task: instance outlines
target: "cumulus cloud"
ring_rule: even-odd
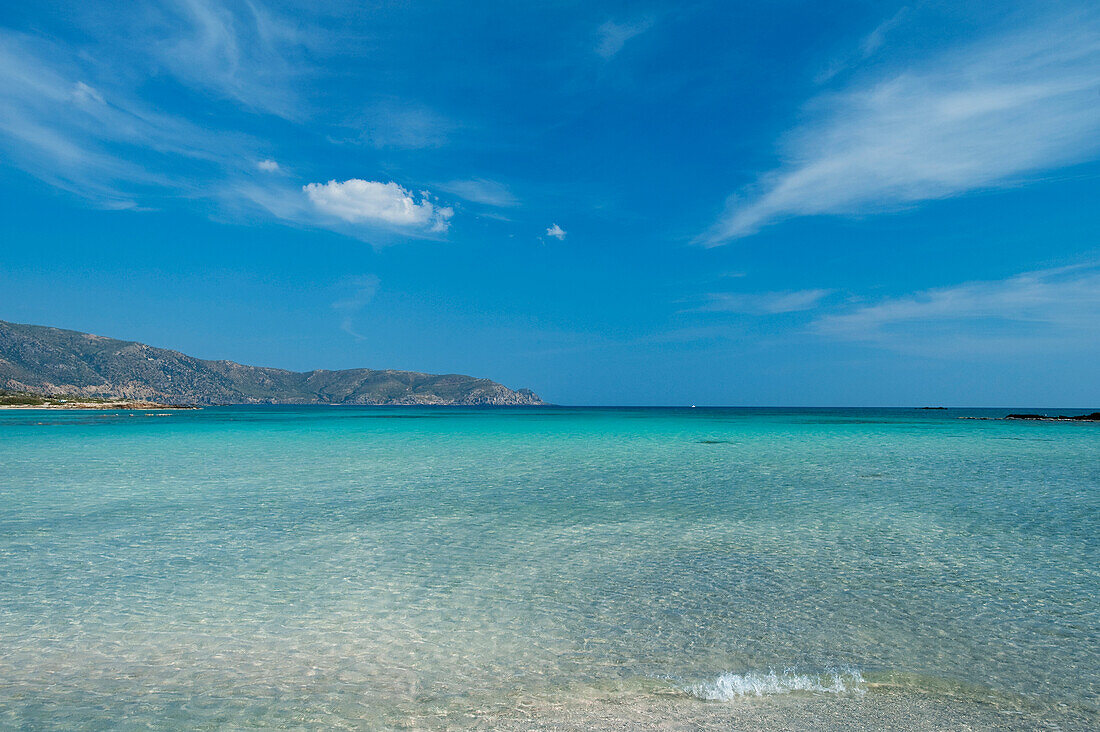
[[[563,240],[566,236],[567,232],[556,223],[555,223],[546,230],[546,234],[551,237],[557,238],[559,240]]]
[[[423,192],[418,201],[411,192],[394,182],[385,183],[358,179],[350,179],[342,182],[331,180],[327,183],[310,183],[302,188],[318,212],[351,223],[379,223],[398,227],[421,228],[436,232],[446,231],[453,212],[452,208],[434,205]]]
[[[598,37],[596,52],[605,59],[611,58],[619,52],[629,40],[643,33],[651,27],[655,21],[651,18],[644,18],[633,21],[621,23],[609,20],[601,25],[598,30]]]
[[[815,308],[821,300],[833,291],[826,289],[806,289],[808,290],[756,293],[713,293],[708,296],[709,302],[696,310],[696,312],[725,312],[760,315],[788,313],[809,310]]]
[[[861,214],[901,208],[922,201],[959,195],[968,191],[1017,183],[1040,171],[1091,160],[1100,153],[1100,105],[1097,101],[1100,72],[1100,13],[1076,18],[1073,25],[1039,25],[1010,35],[1004,34],[938,56],[875,81],[814,100],[807,111],[811,121],[791,134],[785,145],[783,165],[732,197],[723,216],[699,240],[708,246],[753,234],[764,227],[792,217],[828,214]]]
[[[812,324],[812,330],[821,335],[844,340],[863,342],[898,351],[932,354],[1007,351],[1043,348],[1100,350],[1100,264],[1092,264],[1028,272],[1001,280],[969,282],[951,286],[928,289],[908,295],[855,306],[843,311],[822,316]]]
[[[136,209],[181,204],[222,217],[227,215],[245,220],[269,220],[271,215],[290,225],[330,229],[381,246],[414,236],[430,237],[446,229],[452,210],[438,205],[426,194],[413,195],[395,184],[367,183],[367,191],[343,190],[336,181],[302,188],[303,181],[291,183],[276,160],[264,157],[271,144],[214,122],[220,118],[199,107],[200,124],[181,114],[170,114],[142,99],[143,86],[150,74],[171,72],[175,66],[150,69],[140,51],[123,46],[114,54],[91,54],[40,36],[0,29],[0,164],[14,167],[105,209]],[[227,96],[245,95],[241,105],[254,111],[272,101],[276,112],[279,94],[268,95],[255,85],[233,86],[251,79],[262,65],[251,48],[232,49],[236,36],[229,32],[241,26],[258,46],[272,51],[294,40],[282,35],[288,29],[264,15],[262,7],[234,21],[214,4],[197,0],[179,11],[210,19],[208,53],[195,64],[215,63],[224,53],[232,63],[222,78]],[[181,26],[177,31],[192,41],[204,36]],[[272,85],[279,86],[283,67],[273,67]],[[151,19],[127,19],[144,29]],[[124,56],[125,74],[117,67]],[[214,15],[227,21],[219,26]]]

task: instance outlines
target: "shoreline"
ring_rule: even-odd
[[[117,402],[75,402],[32,404],[0,404],[0,410],[96,410],[100,411],[109,410],[195,410],[201,408],[197,406],[179,405],[139,401],[119,401]]]

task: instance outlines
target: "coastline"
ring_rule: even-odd
[[[82,402],[67,402],[61,402],[34,404],[0,404],[0,410],[188,410],[201,409],[195,406],[167,404],[141,401]]]

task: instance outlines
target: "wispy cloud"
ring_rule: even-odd
[[[308,71],[306,48],[308,37],[298,22],[279,15],[258,2],[222,3],[215,0],[181,0],[166,6],[160,15],[150,14],[148,26],[141,29],[155,58],[178,79],[188,85],[240,103],[256,111],[271,113],[291,119],[299,119],[305,116],[305,107],[292,82]]]
[[[930,355],[959,355],[975,353],[1031,351],[1052,358],[1059,351],[1087,349],[1100,352],[1100,263],[1023,273],[1003,280],[979,281],[921,291],[906,296],[890,298],[820,317],[810,326],[815,333],[832,338],[862,342],[897,351]],[[1051,349],[1046,355],[1037,352],[1043,349]]]
[[[821,300],[830,294],[833,290],[823,289],[809,289],[794,291],[751,293],[712,293],[707,296],[708,302],[693,311],[698,312],[723,312],[760,315],[778,314],[810,310],[818,306]]]
[[[418,200],[411,192],[394,182],[385,183],[358,179],[351,179],[341,182],[332,179],[327,183],[310,183],[302,188],[318,212],[351,223],[372,223],[442,232],[447,229],[453,210],[433,204],[423,192]]]
[[[375,275],[362,275],[344,280],[341,284],[341,288],[346,291],[346,295],[331,305],[341,316],[340,328],[360,341],[365,337],[354,329],[354,317],[374,298],[380,284],[379,278]]]
[[[498,208],[513,207],[518,205],[519,201],[511,191],[503,184],[496,181],[479,178],[453,181],[436,186],[441,190],[445,191],[468,201]]]
[[[556,223],[555,223],[546,230],[546,235],[558,239],[559,241],[564,240],[567,234],[565,230]]]
[[[1100,78],[1100,18],[1094,13],[993,37],[941,55],[876,81],[814,100],[809,106],[811,122],[793,132],[786,145],[783,165],[729,199],[726,212],[699,241],[712,247],[750,234],[786,218],[826,214],[863,214],[901,208],[922,201],[959,195],[972,190],[1018,183],[1039,172],[1094,159],[1100,151],[1100,104],[1096,98]]]
[[[910,9],[906,6],[898,10],[894,15],[878,24],[872,31],[862,38],[857,48],[835,59],[815,80],[819,83],[825,83],[839,74],[872,57],[885,45],[888,34],[900,25],[909,14]]]
[[[442,147],[450,141],[451,137],[459,127],[454,121],[425,106],[399,99],[389,98],[377,101],[364,111],[356,115],[345,126],[355,129],[349,138],[335,141],[363,144],[382,149],[425,149]]]
[[[38,38],[0,31],[0,145],[6,161],[45,181],[107,207],[118,208],[138,198],[169,193],[196,196],[204,183],[228,170],[248,167],[245,158],[256,145],[249,137],[229,131],[211,130],[147,106],[125,88],[103,85],[91,78],[97,72],[68,50]],[[164,173],[164,160],[187,169],[187,177]]]
[[[596,53],[607,60],[617,54],[629,40],[643,33],[653,26],[655,20],[648,17],[625,22],[607,21],[599,27],[597,33],[598,37],[596,48]]]
[[[378,244],[387,242],[386,231],[425,237],[445,232],[453,210],[433,202],[427,194],[414,195],[397,184],[354,179],[302,186],[274,173],[284,172],[278,162],[257,153],[268,145],[246,135],[166,114],[144,103],[132,89],[112,82],[111,76],[80,54],[35,37],[0,31],[0,154],[5,162],[107,209],[144,208],[172,199],[189,201],[191,205],[212,204],[216,212],[252,217],[259,211],[291,224],[330,229]]]
[[[897,11],[895,14],[878,25],[873,31],[863,38],[860,44],[860,53],[865,58],[869,57],[881,48],[885,42],[887,34],[899,25],[909,13],[909,8],[906,6]]]

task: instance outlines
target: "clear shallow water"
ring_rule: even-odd
[[[0,411],[0,725],[34,728],[241,727],[707,727],[741,723],[763,728],[858,726],[1096,728],[1100,719],[1100,425],[956,420],[964,411],[873,410],[228,408],[166,414]]]

